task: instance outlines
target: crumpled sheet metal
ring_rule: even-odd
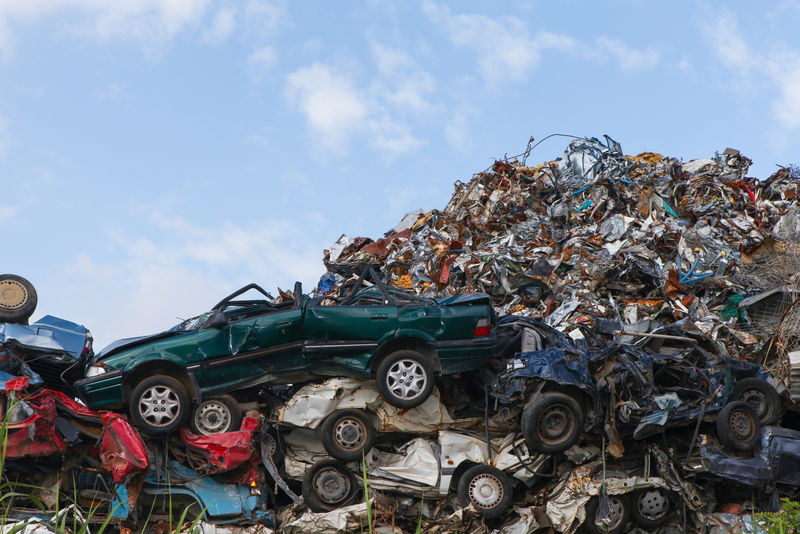
[[[104,412],[101,416],[103,427],[103,433],[100,440],[99,456],[105,470],[110,472],[115,482],[123,484],[130,476],[147,468],[149,463],[147,451],[141,437],[125,418],[112,412]]]
[[[763,182],[746,176],[751,161],[734,150],[690,162],[652,153],[625,157],[618,142],[606,137],[573,139],[557,160],[530,166],[515,159],[499,161],[467,182],[456,182],[454,194],[444,209],[409,213],[397,227],[388,231],[378,247],[370,238],[348,238],[331,247],[325,259],[328,270],[323,293],[334,291],[349,278],[344,267],[367,263],[381,269],[387,282],[429,298],[476,291],[489,293],[500,316],[511,313],[536,317],[567,331],[600,318],[622,319],[629,323],[657,315],[668,322],[690,315],[716,324],[707,330],[730,346],[733,356],[752,355],[770,334],[730,325],[715,300],[732,292],[745,296],[771,288],[771,277],[755,275],[744,268],[748,257],[777,240],[796,240],[793,224],[800,212],[800,174],[793,168],[782,168]],[[751,325],[743,315],[738,322]]]
[[[366,503],[360,503],[323,513],[306,512],[299,517],[283,525],[280,530],[287,534],[305,534],[309,533],[326,534],[335,534],[347,532],[357,532],[366,524],[367,516]]]
[[[240,430],[210,435],[196,435],[189,432],[184,428],[179,433],[182,442],[192,450],[200,453],[208,463],[208,474],[220,473],[232,470],[244,464],[253,458],[256,452],[254,444],[254,437],[260,428],[260,418],[257,413],[248,413],[243,420]]]
[[[379,392],[372,381],[366,382],[345,378],[331,378],[322,383],[304,386],[286,403],[278,409],[275,415],[278,423],[313,429],[317,428],[327,416],[335,411],[345,409],[358,409],[367,410],[375,414],[380,424],[378,431],[385,432],[435,433],[438,429],[450,427],[454,422],[444,405],[436,387],[428,399],[418,407],[406,410],[402,410],[383,402]]]
[[[591,475],[597,471],[598,461],[576,467],[569,476],[561,491],[554,497],[549,499],[546,506],[547,514],[556,531],[570,533],[574,532],[586,520],[585,506],[591,497],[599,495],[603,481]],[[615,477],[609,477],[604,480],[606,490],[609,495],[624,494],[638,489],[650,487],[658,487],[666,489],[672,489],[663,478],[657,477],[630,476],[625,478]]]
[[[436,453],[428,440],[421,438],[416,438],[405,445],[403,450],[396,453],[389,453],[374,451],[367,463],[368,468],[376,468],[370,472],[371,478],[387,473],[403,479],[408,479],[424,485],[433,487],[438,484],[440,467],[439,460]]]

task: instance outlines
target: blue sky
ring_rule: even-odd
[[[629,155],[652,150],[689,161],[733,146],[755,161],[750,174],[764,179],[780,164],[800,162],[800,1],[757,2],[462,2],[365,0],[360,2],[167,0],[0,0],[0,226],[3,236],[2,271],[24,275],[36,284],[40,302],[34,319],[47,312],[80,322],[91,328],[100,347],[113,339],[158,331],[212,306],[220,297],[250,281],[289,289],[296,278],[311,287],[323,271],[322,250],[342,234],[378,237],[410,210],[444,207],[456,180],[466,180],[500,156],[522,152],[530,136],[540,139],[551,133],[614,137]],[[561,154],[566,141],[556,138],[537,147],[529,162],[549,161]]]

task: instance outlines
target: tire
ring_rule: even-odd
[[[463,506],[471,505],[487,519],[494,519],[500,517],[510,508],[512,501],[513,486],[509,477],[502,471],[495,467],[487,465],[475,465],[467,470],[459,479],[457,493],[459,500]]]
[[[162,436],[170,434],[178,430],[185,423],[190,411],[190,404],[189,397],[183,385],[176,379],[170,376],[162,375],[147,377],[134,388],[129,401],[129,410],[133,423],[147,433],[153,436]]]
[[[634,491],[631,494],[630,500],[631,504],[631,516],[634,522],[643,528],[647,529],[656,528],[664,524],[669,518],[672,511],[672,505],[668,491],[662,488],[653,487]]]
[[[34,286],[26,279],[16,275],[10,274],[0,275],[0,322],[4,322],[26,324],[28,319],[33,313],[37,305],[38,299]]]
[[[399,350],[390,354],[380,362],[376,374],[378,390],[388,403],[399,408],[408,409],[421,405],[430,395],[434,386],[434,373],[428,358],[424,355],[414,350]]]
[[[753,450],[758,445],[760,438],[760,426],[758,417],[752,407],[744,401],[732,401],[725,405],[719,413],[716,421],[717,437],[721,443],[734,450],[744,452]]]
[[[326,512],[355,503],[355,498],[358,493],[359,487],[357,479],[344,465],[337,461],[323,461],[313,465],[306,474],[303,481],[302,492],[305,503],[314,512]]]
[[[273,463],[278,470],[280,470],[283,464],[284,458],[284,454],[277,432],[273,427],[263,434],[262,433],[262,438],[267,451],[268,456],[271,457]]]
[[[761,426],[771,425],[777,422],[781,414],[781,404],[779,396],[774,387],[768,382],[759,378],[752,377],[743,379],[737,381],[730,399],[743,401],[749,404],[754,410],[759,418]]]
[[[321,436],[323,445],[326,451],[335,459],[347,462],[361,459],[373,446],[375,431],[365,414],[361,410],[349,409],[335,412],[327,417],[321,428]]]
[[[532,449],[542,453],[553,454],[563,452],[577,442],[584,429],[585,415],[580,403],[572,396],[558,392],[548,392],[540,395],[522,414],[521,423],[522,429],[529,445]]]
[[[610,520],[609,524],[598,524],[597,520],[599,504],[599,497],[593,497],[586,503],[586,518],[582,529],[592,534],[620,534],[627,531],[626,527],[629,521],[631,514],[631,507],[628,499],[626,495],[608,495],[608,503],[611,510],[610,514],[607,516]]]
[[[241,408],[235,399],[227,394],[222,396],[208,399],[204,401],[196,407],[189,422],[192,430],[195,434],[204,435],[210,435],[235,431],[239,430],[242,421]]]

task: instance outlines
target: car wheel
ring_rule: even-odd
[[[26,279],[16,275],[10,274],[0,275],[0,322],[21,323],[26,323],[28,319],[33,313],[37,304],[37,294],[33,285]]]
[[[631,495],[631,515],[633,520],[640,526],[644,528],[655,528],[664,524],[669,517],[671,510],[671,504],[668,492],[666,489],[653,487],[634,491]]]
[[[763,379],[753,377],[742,379],[737,381],[732,394],[732,399],[743,401],[750,405],[756,413],[762,426],[771,425],[779,420],[781,409],[781,403],[778,393],[772,385]]]
[[[725,405],[718,415],[716,423],[717,436],[721,443],[737,451],[750,451],[756,447],[760,438],[760,426],[758,417],[752,407],[744,401],[732,401]]]
[[[631,508],[628,500],[625,495],[610,495],[606,498],[609,510],[607,515],[599,521],[600,497],[593,497],[586,503],[586,518],[583,526],[585,530],[593,534],[620,534],[626,531],[627,524],[631,514]]]
[[[531,448],[539,452],[551,454],[563,452],[577,442],[583,430],[585,417],[584,412],[579,402],[570,395],[558,392],[541,393],[527,409],[522,413],[521,424],[523,432]]]
[[[466,506],[470,504],[487,519],[493,519],[499,517],[511,507],[513,487],[511,480],[504,472],[495,467],[486,465],[476,465],[466,471],[459,480],[457,494],[462,505]]]
[[[170,434],[178,430],[184,423],[189,413],[189,397],[183,385],[175,378],[164,375],[156,375],[145,379],[138,384],[132,392],[129,404],[130,415],[135,424],[150,435],[159,436]]]
[[[349,461],[358,460],[371,449],[374,441],[374,430],[371,424],[363,412],[359,410],[352,409],[337,411],[327,417],[321,428],[322,440],[325,449],[332,457],[342,461]]]
[[[356,478],[344,465],[336,461],[323,461],[313,465],[306,474],[303,481],[302,492],[305,503],[314,512],[327,512],[346,505],[353,504],[359,488]]]
[[[241,410],[236,400],[227,394],[222,396],[208,399],[195,408],[193,415],[190,420],[190,425],[192,430],[195,434],[208,435],[230,432],[239,430],[242,421]]]
[[[384,399],[390,404],[396,407],[406,409],[415,407],[423,403],[430,395],[434,386],[434,379],[432,367],[425,355],[413,350],[399,350],[389,355],[382,360],[377,370],[377,387]]]
[[[284,460],[284,454],[281,448],[277,433],[274,428],[270,428],[267,432],[262,433],[262,457],[266,455],[269,458],[271,458],[272,464],[279,470],[281,467]]]

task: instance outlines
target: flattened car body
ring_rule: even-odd
[[[332,305],[323,298],[308,298],[296,285],[294,301],[273,304],[268,300],[233,300],[244,292],[254,289],[269,297],[259,286],[251,284],[226,298],[210,311],[159,334],[113,344],[99,353],[87,371],[87,377],[74,384],[81,398],[93,409],[118,409],[128,404],[131,391],[144,377],[161,374],[177,378],[190,396],[199,399],[264,384],[301,383],[323,376],[344,376],[366,378],[375,374],[383,360],[404,350],[412,352],[410,356],[400,355],[386,373],[399,375],[403,365],[413,369],[419,360],[424,361],[427,395],[433,387],[433,372],[448,374],[476,368],[493,354],[495,338],[491,322],[493,316],[489,296],[481,294],[457,296],[439,300],[424,299],[384,288],[366,287]]]

